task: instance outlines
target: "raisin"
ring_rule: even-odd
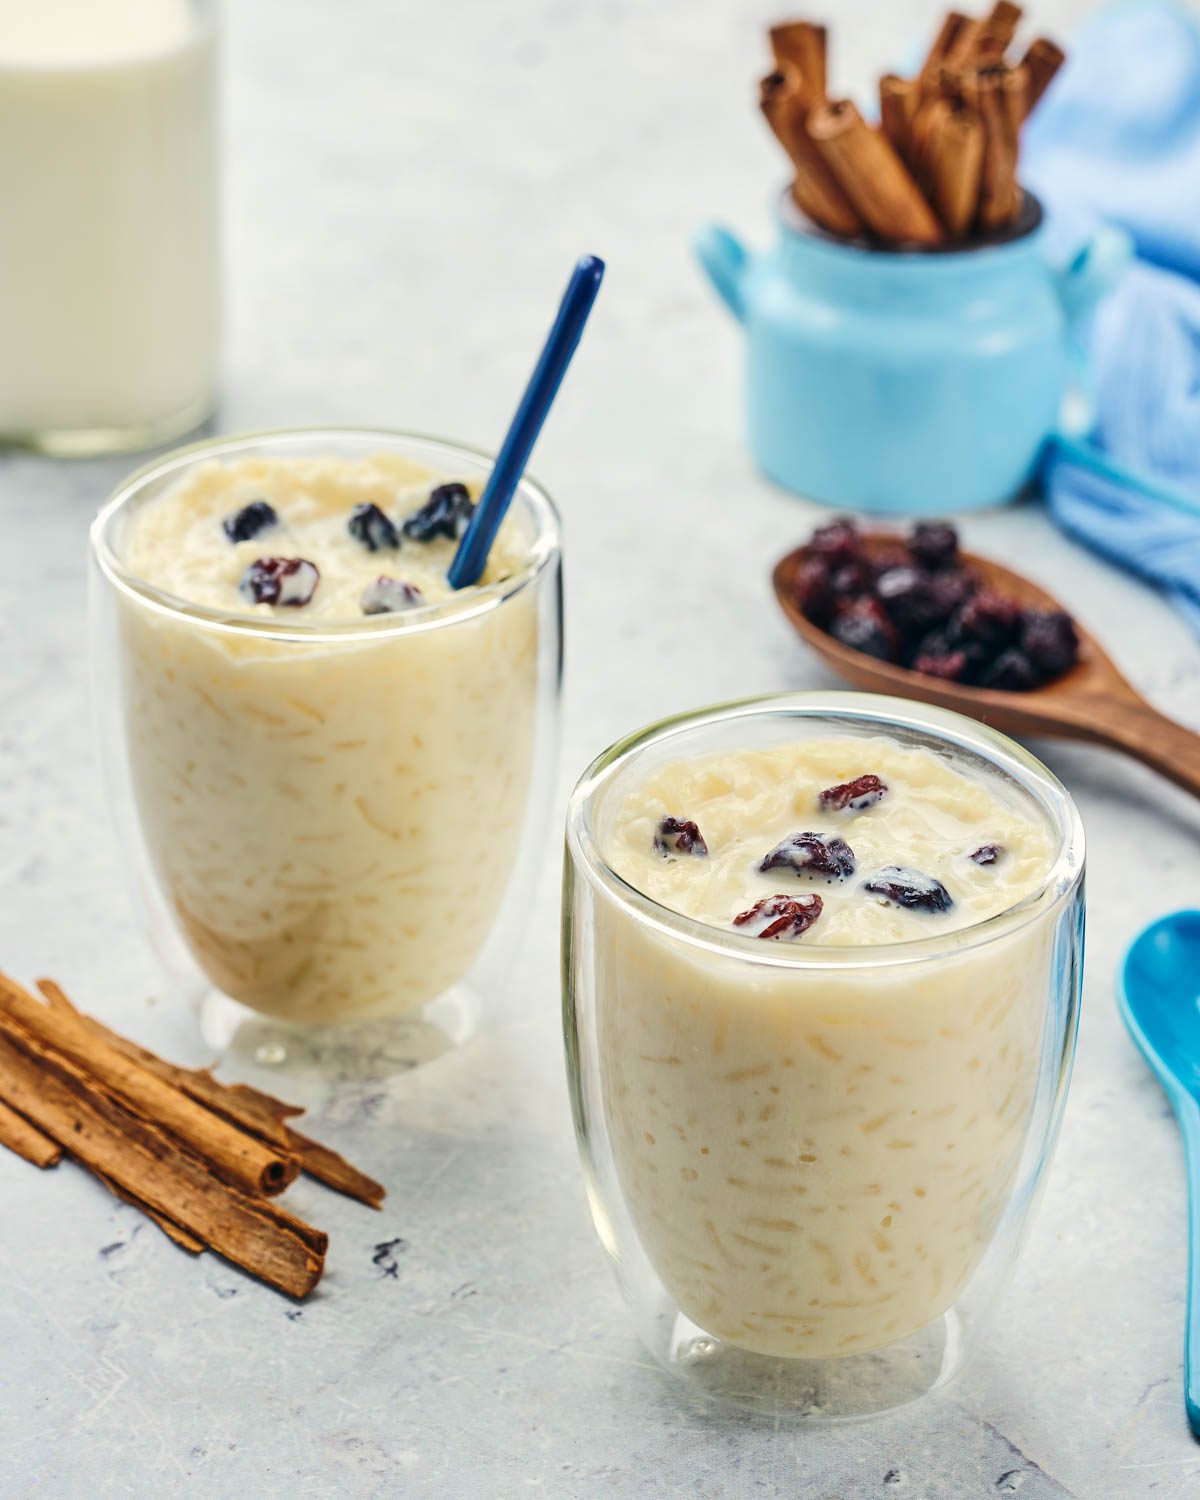
[[[911,669],[918,673],[945,681],[960,682],[965,680],[968,667],[968,657],[962,649],[939,652],[920,652],[913,659]]]
[[[940,619],[947,620],[973,595],[977,586],[975,576],[962,569],[952,569],[929,576],[931,599],[936,603]]]
[[[931,577],[915,567],[902,567],[892,569],[880,575],[876,583],[877,594],[892,621],[906,633],[923,634],[950,611],[944,608],[941,596]]]
[[[251,602],[293,607],[305,606],[311,599],[320,579],[319,571],[313,563],[301,558],[266,557],[254,560],[245,571],[239,585],[239,591]]]
[[[452,481],[436,487],[432,490],[426,503],[402,523],[403,536],[419,542],[428,542],[439,535],[453,541],[460,539],[467,529],[475,508],[465,484]]]
[[[887,545],[873,553],[870,562],[872,572],[876,578],[886,572],[899,567],[905,567],[910,565],[911,560],[905,549],[900,546]]]
[[[827,810],[839,810],[862,811],[878,803],[889,788],[877,775],[866,773],[845,783],[839,784],[823,790],[818,797],[820,807]]]
[[[371,553],[383,549],[396,550],[400,545],[400,536],[394,524],[378,505],[370,502],[354,506],[347,528],[351,536],[364,545]]]
[[[945,522],[918,522],[911,531],[908,543],[912,556],[922,566],[932,571],[951,567],[957,561],[958,547],[958,535],[953,525]]]
[[[1042,674],[1048,677],[1056,677],[1069,670],[1078,660],[1079,640],[1075,625],[1070,615],[1062,611],[1044,611],[1027,610],[1024,615],[1019,646],[1026,656]]]
[[[819,895],[812,893],[792,898],[781,894],[763,898],[751,908],[734,917],[733,926],[750,928],[749,934],[764,939],[794,938],[800,936],[812,927],[821,915],[824,903]]]
[[[863,562],[854,562],[843,565],[834,572],[831,579],[832,592],[839,598],[854,598],[870,591],[872,583],[872,576]]]
[[[862,538],[854,522],[848,518],[842,517],[815,530],[809,544],[811,554],[820,558],[832,569],[859,562],[862,555]]]
[[[668,815],[662,819],[656,830],[653,843],[655,850],[666,858],[675,853],[703,857],[708,855],[707,845],[695,821],[684,821]]]
[[[995,843],[986,843],[974,850],[968,857],[976,864],[982,866],[994,865],[1006,852],[1003,846]]]
[[[876,658],[887,661],[895,661],[899,654],[899,639],[895,628],[876,599],[863,598],[841,611],[830,626],[830,634],[842,644]]]
[[[1013,600],[989,590],[981,590],[968,599],[958,611],[952,623],[952,641],[969,640],[1000,650],[1013,642],[1020,624],[1021,614],[1020,606]]]
[[[854,873],[856,867],[854,853],[844,840],[836,836],[826,840],[814,832],[797,832],[781,842],[760,861],[758,868],[763,873],[776,869],[786,869],[797,874],[819,875],[840,881]]]
[[[805,617],[822,626],[827,622],[832,611],[834,599],[831,577],[827,566],[819,557],[809,557],[803,562],[797,573],[794,584],[794,597]]]
[[[1010,648],[1000,653],[980,677],[980,686],[1005,691],[1028,691],[1039,685],[1041,678],[1028,657],[1018,648]]]
[[[945,887],[936,878],[917,871],[892,865],[883,867],[863,884],[863,889],[907,909],[939,913],[947,911],[953,906],[953,901]]]
[[[409,583],[386,576],[381,576],[365,587],[360,600],[360,606],[364,614],[371,615],[400,612],[416,607],[424,603],[424,597],[420,589]]]
[[[251,502],[234,514],[225,518],[222,524],[225,533],[230,542],[236,543],[252,539],[261,532],[279,523],[277,513],[269,503],[260,499]]]

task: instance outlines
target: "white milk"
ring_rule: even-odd
[[[210,8],[184,0],[0,0],[0,351],[0,438],[31,439],[84,449],[134,445],[184,429],[202,418],[214,395],[218,343],[218,295],[215,43]]]

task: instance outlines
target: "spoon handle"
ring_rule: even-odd
[[[1200,1439],[1200,1102],[1180,1085],[1171,1090],[1172,1101],[1184,1140],[1188,1180],[1189,1226],[1188,1281],[1184,1360],[1185,1403],[1188,1421],[1194,1435]]]
[[[1191,793],[1200,796],[1200,735],[1162,714],[1148,703],[1131,693],[1130,698],[1109,698],[1091,705],[1090,723],[1077,725],[1082,737],[1119,748],[1146,764]]]

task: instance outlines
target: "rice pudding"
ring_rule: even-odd
[[[528,515],[506,521],[478,586],[455,593],[444,575],[473,508],[473,486],[383,451],[373,457],[253,457],[195,462],[171,487],[139,504],[125,520],[117,547],[122,568],[137,584],[118,593],[122,699],[134,797],[154,874],[199,966],[219,990],[255,1010],[296,1022],[338,1022],[410,1011],[439,995],[467,974],[489,933],[514,863],[528,797],[537,704],[539,622],[535,589],[522,588],[535,540]]]
[[[1054,923],[1036,919],[981,946],[955,941],[1042,888],[1058,852],[1055,833],[1030,800],[934,751],[890,738],[829,736],[757,749],[731,750],[660,765],[613,798],[596,835],[610,869],[639,893],[746,949],[752,963],[681,940],[603,894],[595,900],[592,943],[601,1088],[614,1166],[635,1230],[658,1276],[688,1319],[732,1345],[775,1356],[824,1357],[862,1352],[903,1339],[951,1306],[986,1248],[1012,1193],[1037,1086],[1054,942]],[[773,958],[802,950],[864,950],[864,964],[795,967]],[[906,961],[904,946],[934,936],[947,940],[937,963]]]

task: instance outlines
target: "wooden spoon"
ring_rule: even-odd
[[[842,676],[861,689],[911,698],[963,713],[1013,736],[1060,737],[1114,747],[1128,753],[1194,794],[1200,794],[1200,736],[1157,711],[1125,678],[1093,636],[1077,623],[1081,657],[1071,670],[1042,687],[1027,692],[1003,691],[942,681],[875,658],[844,645],[806,618],[798,605],[797,578],[810,550],[802,546],[781,559],[773,573],[774,588],[784,611],[804,640]],[[963,552],[960,559],[987,587],[1036,609],[1061,610],[1064,606],[1037,584],[995,562]],[[868,557],[895,550],[900,539],[893,534],[869,533],[862,538]]]

